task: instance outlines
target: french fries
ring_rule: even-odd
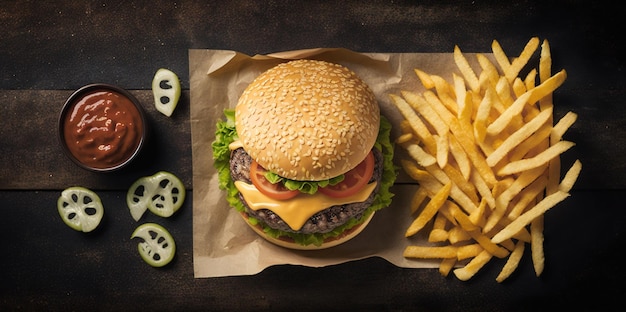
[[[419,69],[414,70],[425,91],[401,91],[399,95],[391,95],[392,101],[405,119],[397,143],[405,149],[410,157],[401,160],[402,168],[421,185],[411,201],[411,214],[416,216],[404,234],[409,238],[420,232],[429,231],[427,247],[412,244],[404,250],[403,256],[407,258],[440,259],[439,272],[446,277],[451,271],[459,280],[468,281],[492,258],[507,259],[495,281],[500,283],[507,279],[517,268],[529,243],[535,272],[538,277],[544,270],[543,236],[544,222],[543,215],[568,197],[582,169],[582,163],[577,159],[561,179],[560,172],[560,156],[576,145],[563,139],[563,135],[577,119],[576,113],[570,112],[554,124],[552,93],[565,82],[567,75],[564,69],[552,74],[552,60],[548,41],[531,38],[517,57],[509,57],[495,39],[491,46],[495,63],[484,54],[476,54],[480,70],[474,69],[459,47],[455,45],[453,57],[459,73],[451,73],[451,84],[441,76],[433,75]],[[527,70],[524,77],[520,76],[538,49],[540,54],[538,67]]]

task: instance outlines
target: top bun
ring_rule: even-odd
[[[340,65],[322,61],[308,60],[296,60],[280,64],[261,74],[245,89],[236,106],[236,127],[237,133],[246,152],[264,168],[288,179],[306,181],[315,181],[329,179],[344,173],[354,168],[365,158],[372,148],[378,135],[380,116],[380,110],[373,92],[354,72]]]

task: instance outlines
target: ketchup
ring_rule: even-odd
[[[64,117],[63,135],[67,148],[76,159],[87,166],[99,169],[111,168],[121,164],[131,157],[140,144],[143,130],[143,125],[140,112],[130,99],[120,93],[109,90],[94,90],[77,99]]]

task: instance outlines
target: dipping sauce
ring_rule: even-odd
[[[138,109],[129,98],[122,94],[108,89],[96,89],[85,93],[75,99],[63,117],[63,138],[68,150],[79,162],[88,167],[99,169],[105,169],[115,167],[122,164],[134,155],[142,141],[144,127],[141,114]]]

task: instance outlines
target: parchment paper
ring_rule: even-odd
[[[402,118],[387,95],[404,90],[424,91],[413,70],[418,68],[428,73],[439,75],[451,82],[452,72],[457,72],[451,53],[358,53],[344,49],[313,49],[282,52],[268,55],[249,56],[235,51],[192,49],[189,53],[190,97],[190,115],[192,139],[193,174],[193,245],[194,277],[199,278],[256,274],[269,266],[285,264],[318,267],[332,265],[369,257],[381,257],[399,267],[414,268],[430,268],[438,266],[439,261],[406,259],[401,255],[406,245],[413,243],[427,244],[425,233],[408,239],[404,237],[404,232],[412,220],[408,203],[417,186],[413,184],[403,184],[401,176],[392,190],[396,195],[391,206],[377,212],[366,229],[355,238],[341,245],[327,249],[312,251],[297,251],[273,245],[253,232],[234,209],[230,208],[225,199],[225,193],[218,188],[218,177],[213,165],[211,144],[214,140],[215,125],[218,120],[223,118],[223,109],[234,107],[241,93],[256,76],[273,66],[290,59],[309,58],[339,63],[353,70],[371,87],[377,96],[382,114],[389,118],[393,125],[397,125]]]

